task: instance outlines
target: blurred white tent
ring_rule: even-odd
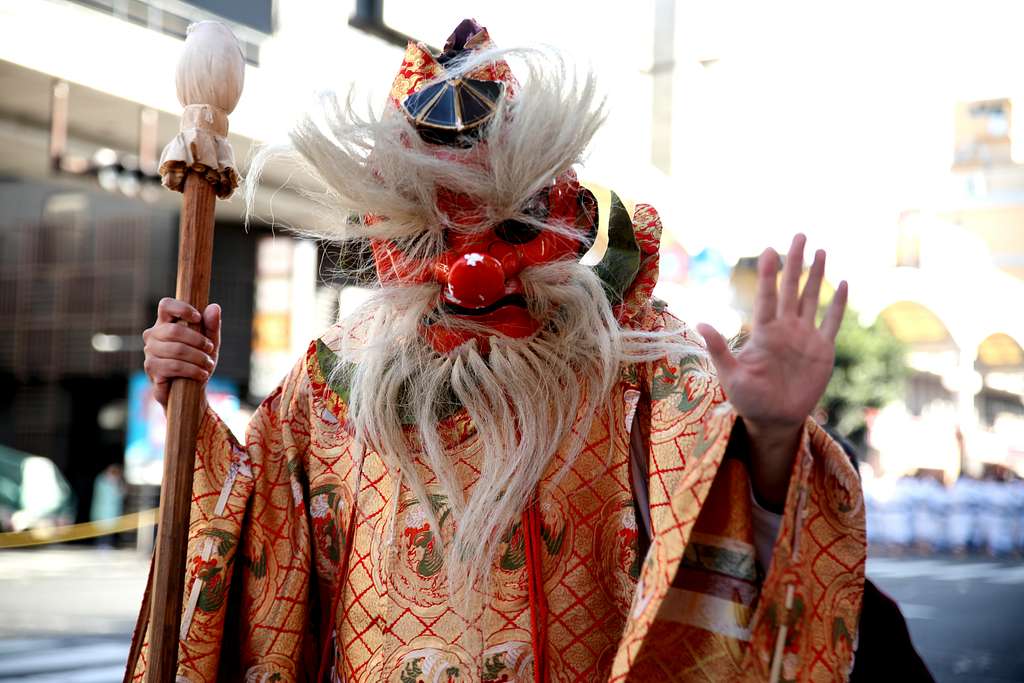
[[[7,531],[21,531],[26,529],[53,526],[73,522],[74,504],[71,487],[54,463],[48,458],[33,455],[5,447],[0,447],[0,529]]]

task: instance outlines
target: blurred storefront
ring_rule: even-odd
[[[69,479],[77,495],[79,518],[88,513],[93,480],[107,465],[123,460],[127,386],[130,375],[141,370],[141,331],[152,324],[153,310],[161,297],[173,292],[177,245],[177,215],[170,209],[92,189],[86,183],[58,183],[32,179],[0,180],[0,240],[3,256],[0,266],[0,380],[0,440],[26,452],[51,458]],[[210,294],[233,314],[225,320],[224,343],[248,346],[251,335],[255,250],[238,225],[219,225],[213,265],[219,274]],[[244,386],[249,378],[248,358],[225,355],[217,373]]]
[[[869,311],[882,317],[894,334],[909,345],[912,373],[904,406],[894,406],[876,418],[875,445],[883,454],[883,468],[895,474],[929,467],[943,470],[948,483],[962,472],[978,478],[996,466],[1024,475],[1024,321],[1019,304],[1024,295],[1024,124],[1011,116],[1011,98],[958,102],[953,113],[953,163],[941,201],[902,213],[895,226],[895,267],[881,277],[871,296]]]
[[[156,404],[133,410],[128,385],[142,371],[142,331],[151,324],[159,298],[174,294],[179,196],[160,188],[156,165],[162,145],[177,132],[181,107],[175,98],[174,71],[188,24],[211,18],[227,23],[239,38],[247,62],[245,94],[231,121],[230,141],[244,169],[256,140],[278,140],[291,118],[290,92],[281,102],[268,94],[267,62],[284,71],[303,24],[301,9],[290,35],[273,0],[227,3],[214,0],[45,0],[0,6],[0,186],[0,444],[52,460],[71,484],[78,521],[87,521],[95,477],[109,465],[125,461],[128,424],[138,423],[132,453],[145,467],[128,467],[129,510],[154,504],[156,491],[149,451],[161,451],[146,417]],[[244,426],[245,411],[229,407],[258,402],[279,380],[302,347],[337,314],[337,295],[318,278],[319,248],[259,222],[245,229],[242,201],[218,202],[211,298],[224,308],[223,346],[217,376],[235,403],[225,403],[229,425]],[[261,215],[272,214],[277,226],[300,226],[313,218],[313,210],[296,185],[281,190],[293,169],[271,166],[256,196]],[[346,49],[389,56],[379,62],[392,66],[400,56],[399,49],[346,24],[350,6],[339,9],[339,32],[349,38]],[[348,67],[339,79],[344,84],[355,67]]]

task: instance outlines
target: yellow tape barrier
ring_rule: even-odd
[[[79,540],[124,532],[155,525],[158,517],[158,508],[152,508],[110,519],[59,527],[33,529],[17,532],[0,533],[0,549],[16,548]]]

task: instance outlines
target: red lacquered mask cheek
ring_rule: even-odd
[[[522,267],[536,266],[559,261],[570,260],[579,256],[580,241],[567,236],[549,232],[542,232],[537,238],[525,244],[521,245],[518,251]]]
[[[403,250],[392,241],[384,240],[371,240],[371,247],[378,278],[382,285],[386,285],[398,282],[408,284],[420,284],[432,281],[433,277],[431,265],[423,260],[408,257]]]

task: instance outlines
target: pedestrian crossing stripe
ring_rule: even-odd
[[[62,639],[41,637],[0,640],[0,681],[18,681],[22,683],[115,683],[122,680],[129,647],[128,641],[123,638],[96,640],[74,638],[71,643]]]
[[[970,562],[928,559],[868,558],[866,568],[867,578],[893,579],[926,578],[939,581],[982,581],[1005,585],[1024,584],[1024,564],[1009,564],[994,562]]]

